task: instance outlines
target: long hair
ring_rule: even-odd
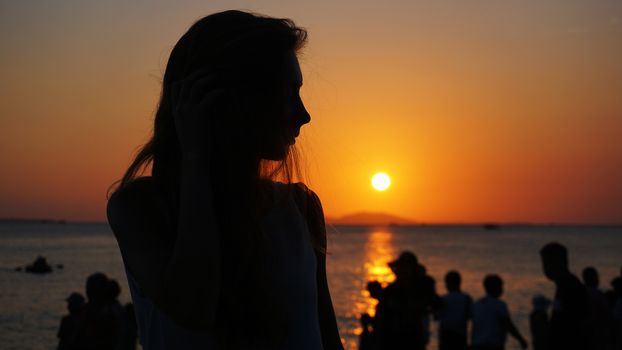
[[[275,293],[271,290],[268,271],[262,262],[270,249],[259,224],[261,202],[269,195],[261,184],[266,180],[280,179],[289,182],[300,175],[296,151],[292,146],[282,160],[270,161],[257,158],[255,143],[261,135],[261,129],[274,110],[275,94],[283,63],[284,54],[291,50],[297,53],[306,44],[307,32],[288,19],[280,19],[239,11],[226,11],[207,16],[194,23],[173,48],[163,78],[161,95],[155,118],[152,137],[139,151],[119,183],[118,189],[126,187],[138,176],[150,168],[154,185],[166,204],[172,229],[176,229],[179,204],[179,192],[181,152],[172,112],[172,84],[199,70],[209,70],[220,76],[220,83],[228,90],[226,96],[218,100],[212,108],[210,142],[211,146],[210,167],[215,212],[220,233],[223,255],[223,279],[218,319],[219,333],[228,348],[263,342],[274,343],[285,338],[284,312],[274,298]]]

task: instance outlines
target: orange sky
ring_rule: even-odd
[[[569,0],[536,2],[514,1],[355,1],[280,2],[276,1],[135,1],[65,1],[41,2],[0,0],[0,217],[45,217],[75,220],[103,220],[107,187],[122,174],[136,148],[147,139],[160,87],[159,83],[171,48],[193,21],[204,15],[229,8],[248,9],[279,17],[289,17],[309,30],[310,42],[301,60],[305,83],[301,93],[313,118],[298,141],[306,155],[309,184],[321,197],[328,216],[338,216],[358,211],[382,211],[424,222],[458,222],[503,221],[580,223],[622,223],[622,41],[622,2],[615,0],[593,2]],[[393,185],[387,192],[373,192],[369,180],[377,170],[392,175]]]

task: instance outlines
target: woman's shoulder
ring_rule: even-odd
[[[120,186],[115,190],[111,196],[111,198],[121,198],[125,199],[138,197],[139,198],[151,195],[153,194],[153,181],[152,177],[148,176],[144,176],[133,179],[126,184]]]
[[[293,198],[298,206],[306,206],[309,200],[320,200],[314,192],[302,182],[291,183],[276,181],[266,179],[262,181],[261,186],[262,190],[271,198],[271,203],[277,206],[287,202],[291,198]]]
[[[319,198],[315,192],[302,182],[294,182],[296,183],[282,184],[282,185],[286,186],[289,191],[295,195],[297,200],[304,202],[309,205],[316,205],[320,204]]]
[[[120,202],[123,203],[128,201],[131,202],[151,202],[155,199],[157,199],[157,191],[155,190],[155,186],[153,178],[149,176],[145,176],[141,177],[138,177],[123,185],[118,187],[112,194],[109,199],[109,202],[116,203]]]
[[[299,210],[305,219],[310,230],[312,242],[316,250],[324,254],[326,251],[326,237],[325,222],[323,210],[320,200],[317,194],[302,182],[300,182],[287,184],[289,190],[292,195]]]
[[[153,181],[151,177],[139,177],[120,187],[114,191],[108,200],[107,211],[109,223],[113,226],[124,226],[129,221],[152,222],[163,214],[157,204],[156,192],[154,190]]]

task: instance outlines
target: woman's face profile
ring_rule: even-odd
[[[276,102],[275,115],[270,117],[264,130],[263,135],[259,135],[259,156],[264,159],[273,160],[282,160],[287,154],[289,147],[295,143],[295,138],[299,135],[301,126],[310,122],[310,116],[305,107],[299,93],[302,83],[302,75],[298,60],[294,51],[290,50],[285,55],[282,66],[282,72],[276,93]]]

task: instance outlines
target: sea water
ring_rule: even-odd
[[[477,299],[483,295],[482,280],[487,273],[498,273],[504,280],[504,299],[519,330],[529,340],[528,316],[531,310],[531,299],[535,293],[553,297],[554,287],[542,274],[538,251],[546,243],[556,240],[569,248],[571,270],[579,275],[585,266],[595,266],[600,273],[602,288],[609,288],[609,281],[620,274],[622,263],[622,227],[558,226],[503,226],[498,230],[487,230],[479,226],[401,226],[381,227],[329,226],[327,270],[331,293],[341,335],[347,349],[356,349],[361,330],[359,320],[361,313],[374,313],[375,302],[364,289],[370,279],[389,284],[394,278],[387,264],[405,250],[413,251],[432,277],[436,279],[438,293],[444,293],[443,276],[448,270],[457,270],[463,275],[463,290]],[[18,223],[0,223],[0,344],[3,349],[55,349],[57,342],[56,334],[61,316],[67,313],[64,299],[73,291],[84,293],[85,280],[93,272],[102,272],[120,283],[122,290],[120,301],[124,303],[130,300],[118,246],[107,224],[75,223],[62,224]],[[62,264],[63,268],[46,275],[37,275],[15,271],[15,267],[23,267],[39,255],[45,256],[51,265]],[[436,349],[436,325],[432,322],[431,328],[432,336],[428,349]],[[519,349],[518,344],[512,339],[508,339],[507,349]]]

